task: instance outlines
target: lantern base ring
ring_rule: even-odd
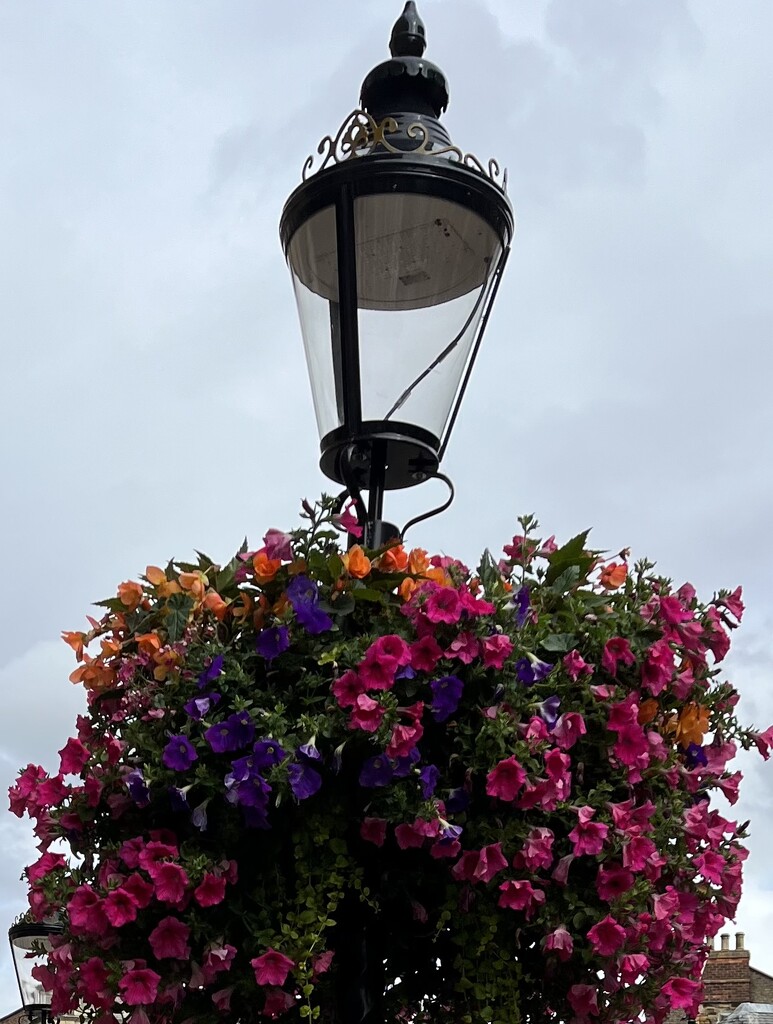
[[[341,427],[326,434],[320,442],[321,455],[320,468],[330,479],[348,487],[353,474],[358,489],[370,489],[375,480],[383,490],[403,489],[419,484],[436,474],[439,466],[440,440],[429,432],[412,424],[387,420],[362,422],[357,429]]]

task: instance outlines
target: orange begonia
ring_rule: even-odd
[[[281,566],[281,561],[277,559],[270,559],[264,549],[262,549],[253,556],[253,566],[256,578],[259,583],[264,584],[273,580]]]
[[[134,611],[140,604],[143,598],[143,590],[139,583],[132,581],[125,581],[118,586],[117,595],[122,604],[130,611]]]
[[[626,565],[613,562],[605,566],[601,573],[599,583],[606,589],[616,589],[624,583],[627,576],[628,570]]]
[[[354,578],[361,579],[367,576],[371,570],[371,563],[360,545],[354,545],[343,557],[344,564],[349,574]]]
[[[426,550],[419,548],[413,548],[408,555],[408,571],[413,575],[422,575],[429,567],[429,563]]]
[[[700,745],[709,726],[709,708],[691,703],[682,709],[679,715],[676,730],[676,740],[684,746],[693,743]]]
[[[138,647],[141,652],[150,655],[154,655],[161,647],[161,639],[156,633],[152,633],[141,634],[136,637]]]
[[[201,572],[181,572],[178,577],[179,584],[182,589],[189,592],[198,603],[203,599],[207,583],[206,578]]]
[[[70,681],[75,684],[82,683],[85,689],[98,692],[112,688],[115,683],[115,671],[98,659],[91,659],[86,653],[82,664],[70,674]]]
[[[417,586],[417,582],[409,578],[403,580],[398,589],[399,595],[404,602],[409,601]]]
[[[408,555],[403,546],[404,545],[396,545],[383,553],[378,560],[378,568],[385,572],[405,572],[408,566]]]
[[[71,647],[75,654],[76,658],[79,662],[83,660],[84,647],[86,636],[83,632],[77,632],[73,631],[69,632],[62,632],[62,639]]]
[[[227,614],[229,606],[227,602],[214,590],[210,590],[206,594],[203,601],[204,607],[208,609],[219,621],[223,621]]]
[[[639,725],[645,725],[652,721],[656,717],[659,706],[656,700],[650,698],[643,701],[639,706],[639,710],[637,718]]]
[[[160,567],[150,565],[146,567],[145,577],[152,586],[159,586],[168,580],[165,573]]]

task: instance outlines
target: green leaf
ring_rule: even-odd
[[[554,593],[561,594],[566,593],[579,583],[581,574],[579,565],[571,565],[562,572],[555,580],[550,588]]]
[[[480,579],[484,589],[487,594],[492,592],[492,591],[500,581],[501,575],[497,566],[488,548],[483,553],[477,570],[477,574]]]
[[[104,608],[112,612],[117,613],[122,612],[126,610],[126,606],[117,597],[94,602],[94,606]]]
[[[564,571],[571,566],[578,566],[584,579],[593,561],[593,556],[586,553],[585,547],[590,530],[586,530],[571,539],[563,546],[548,556],[549,567],[546,574],[546,584],[552,585]]]
[[[384,596],[382,592],[368,587],[361,587],[351,591],[351,596],[357,601],[383,602]]]
[[[571,650],[576,644],[576,635],[569,633],[556,633],[548,635],[540,644],[540,647],[544,650],[550,652],[565,653]]]
[[[168,642],[173,643],[180,639],[185,631],[193,604],[193,600],[188,594],[178,593],[170,596],[166,603],[164,618],[164,626],[166,630]]]

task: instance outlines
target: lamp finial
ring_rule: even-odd
[[[390,52],[393,58],[410,56],[421,57],[426,47],[426,34],[424,24],[418,14],[414,0],[407,0],[402,14],[398,19],[393,27],[390,42]]]

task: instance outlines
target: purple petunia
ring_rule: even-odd
[[[141,770],[137,768],[128,773],[124,780],[129,794],[136,804],[141,807],[146,806],[150,800],[150,796],[148,788]]]
[[[185,790],[170,785],[168,792],[171,807],[174,812],[181,813],[189,810],[189,807]]]
[[[308,633],[315,635],[332,628],[333,622],[330,616],[319,608],[319,595],[316,583],[304,575],[297,575],[290,583],[287,588],[287,597],[295,613],[297,621],[305,628]]]
[[[201,720],[208,712],[212,706],[216,705],[221,699],[221,694],[214,692],[210,692],[199,697],[193,698],[184,705],[184,709],[191,718],[197,721]]]
[[[448,814],[465,812],[470,805],[470,797],[467,791],[463,788],[459,787],[450,791],[448,796],[445,801],[446,811]]]
[[[265,770],[281,762],[287,755],[278,743],[269,739],[261,739],[254,744],[252,757],[256,767],[260,771]]]
[[[288,771],[289,785],[297,800],[304,800],[315,794],[320,788],[322,784],[321,775],[307,763],[298,762],[290,765]]]
[[[525,623],[529,613],[530,603],[530,598],[528,586],[523,585],[516,593],[513,598],[513,604],[517,629],[521,629]]]
[[[386,786],[392,780],[394,772],[388,758],[384,754],[367,759],[363,764],[360,772],[359,783],[363,788],[374,788]]]
[[[260,632],[256,639],[256,652],[270,663],[290,647],[289,630],[287,626],[279,626],[265,629]]]
[[[162,754],[162,760],[165,766],[175,771],[183,771],[190,767],[198,758],[198,754],[188,738],[183,735],[172,735],[169,740]]]
[[[421,755],[417,747],[413,747],[407,755],[394,759],[391,763],[392,773],[392,777],[397,778],[404,778],[411,774],[413,768],[421,759]]]
[[[423,799],[427,800],[431,798],[434,794],[440,775],[439,769],[434,764],[430,764],[421,769],[419,775],[420,785]]]
[[[431,707],[434,719],[438,722],[444,722],[457,710],[463,690],[463,682],[457,676],[451,675],[431,682],[430,686],[433,696]]]
[[[221,674],[225,657],[221,654],[214,657],[210,663],[199,675],[197,681],[198,688],[203,688],[209,683],[214,681]]]
[[[540,717],[545,723],[548,729],[552,730],[556,724],[560,705],[560,698],[556,695],[552,695],[538,705],[537,710]]]
[[[256,774],[246,778],[236,786],[237,801],[241,806],[252,807],[266,812],[268,804],[268,796],[271,791],[271,787],[260,775]]]
[[[255,728],[248,711],[242,711],[231,715],[223,721],[213,725],[205,731],[204,736],[212,749],[216,753],[234,752],[242,749],[254,740]]]
[[[529,687],[535,683],[540,681],[544,678],[552,671],[553,665],[541,661],[532,655],[518,660],[515,665],[516,675],[519,681],[525,686]]]
[[[686,763],[689,768],[694,768],[700,765],[705,767],[708,763],[707,755],[703,747],[691,741],[686,750]]]

